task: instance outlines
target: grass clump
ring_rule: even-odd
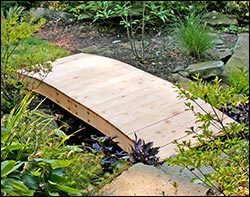
[[[183,53],[187,55],[191,55],[192,57],[200,59],[205,54],[206,50],[210,49],[213,45],[213,40],[215,39],[211,35],[209,31],[205,26],[205,22],[202,15],[200,14],[195,14],[193,11],[192,13],[187,16],[186,16],[185,20],[178,18],[177,21],[175,28],[175,32],[177,37],[177,44],[179,48]]]

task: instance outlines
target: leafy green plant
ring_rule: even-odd
[[[241,23],[249,24],[249,1],[227,1],[225,6],[223,6],[222,11],[223,13],[236,15],[237,16],[237,20]]]
[[[235,88],[236,93],[241,94],[248,96],[249,96],[249,70],[246,68],[242,66],[243,67],[238,67],[235,69],[231,70],[230,69],[228,73],[229,79],[229,85],[234,88]]]
[[[226,196],[239,195],[249,195],[249,153],[248,155],[249,139],[247,136],[249,131],[248,125],[244,123],[238,123],[234,122],[226,124],[223,123],[222,118],[214,109],[219,109],[228,103],[237,105],[237,102],[247,103],[249,97],[239,98],[237,92],[231,87],[223,88],[220,84],[220,80],[216,77],[212,82],[208,83],[205,82],[197,75],[193,77],[198,81],[191,83],[190,93],[177,85],[180,98],[185,98],[197,104],[204,113],[197,112],[194,108],[194,105],[189,102],[185,103],[189,110],[191,110],[196,118],[196,122],[201,123],[196,128],[192,126],[186,132],[197,140],[195,144],[188,140],[180,142],[174,141],[178,149],[178,154],[174,157],[167,159],[166,162],[175,165],[180,165],[189,170],[193,173],[195,177],[192,181],[202,182],[212,189],[217,194],[221,194]],[[200,97],[210,104],[213,112],[208,112],[195,100]],[[210,168],[211,172],[203,172],[204,167]],[[210,127],[214,127],[218,129],[219,133],[215,133]],[[196,169],[202,175],[199,175],[192,170]]]
[[[18,162],[14,160],[6,160],[1,162],[1,191],[2,195],[5,194],[7,194],[11,196],[33,196],[35,191],[30,189],[21,181],[14,177],[10,176],[13,172],[17,171],[17,169],[21,167],[24,163],[25,162]]]
[[[187,55],[191,55],[192,56],[199,59],[204,56],[205,52],[213,46],[213,42],[214,38],[206,27],[204,22],[203,17],[201,14],[197,14],[193,12],[186,16],[185,20],[180,18],[177,21],[175,27],[176,39],[178,46],[181,51]]]
[[[243,26],[243,27],[231,24],[227,27],[222,27],[222,32],[227,33],[237,34],[240,33],[245,32],[249,32],[249,25]]]
[[[153,165],[157,166],[160,164],[159,159],[159,157],[157,157],[157,153],[159,152],[159,147],[153,147],[153,142],[151,142],[145,143],[145,141],[141,139],[137,139],[137,135],[135,133],[135,140],[133,140],[134,144],[135,145],[131,146],[131,151],[129,155],[130,156],[129,159],[132,164],[134,164],[140,162],[141,162],[148,165]]]
[[[1,101],[1,112],[5,113],[11,109],[16,104],[21,100],[23,92],[25,91],[24,85],[26,83],[20,84],[21,79],[19,73],[28,71],[32,74],[38,73],[42,80],[51,70],[51,61],[53,61],[60,56],[64,56],[68,53],[64,50],[60,50],[54,46],[54,48],[47,43],[42,45],[41,42],[34,38],[30,38],[33,34],[36,31],[46,22],[42,18],[36,25],[34,22],[34,18],[25,17],[25,14],[22,7],[11,7],[8,11],[4,12],[1,19]]]
[[[12,195],[16,196],[20,195],[39,196],[45,195],[49,196],[54,195],[60,196],[77,195],[87,195],[94,192],[112,176],[108,173],[103,172],[102,163],[103,153],[94,153],[87,152],[85,148],[80,145],[69,145],[66,143],[77,131],[68,136],[60,129],[64,126],[58,127],[54,126],[55,117],[40,112],[38,109],[42,102],[34,109],[27,109],[31,102],[35,97],[30,91],[20,103],[13,108],[9,114],[4,116],[1,120],[1,172],[1,191],[3,195]]]

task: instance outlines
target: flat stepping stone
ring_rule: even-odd
[[[168,171],[164,171],[158,167],[147,165],[141,163],[137,163],[124,172],[110,183],[104,186],[100,191],[100,195],[115,196],[176,196],[205,196],[209,188],[208,188],[203,185],[189,182],[191,175],[188,175],[188,172],[178,174],[178,168],[172,167],[168,168]]]

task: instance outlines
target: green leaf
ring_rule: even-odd
[[[10,151],[23,149],[25,147],[30,145],[28,144],[18,144],[14,145],[9,145],[2,148],[2,150],[5,150]]]
[[[20,192],[24,195],[30,196],[34,196],[33,195],[35,191],[36,190],[31,190],[25,185],[21,181],[10,178],[7,178],[6,180],[8,183],[9,184],[12,186],[13,186],[13,188]]]
[[[13,160],[6,160],[2,162],[1,163],[1,177],[2,177],[6,176],[14,171],[20,167],[24,162],[20,162],[20,163],[16,165],[17,162]]]
[[[52,182],[49,180],[48,181],[49,183],[56,188],[62,191],[63,191],[73,194],[81,194],[81,190],[76,189],[68,186],[62,185],[60,185],[56,183]]]
[[[11,132],[11,130],[7,128],[3,127],[1,127],[1,131],[6,132]]]
[[[50,164],[53,170],[57,168],[59,168],[66,167],[70,165],[72,161],[70,160],[53,160],[41,158],[35,158],[34,161],[38,162],[42,162]]]
[[[29,173],[25,173],[22,178],[23,178],[24,183],[31,188],[35,190],[38,190],[39,188],[39,183],[38,185],[39,181],[39,178],[38,178],[34,176],[28,172]]]

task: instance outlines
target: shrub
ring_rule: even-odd
[[[192,181],[196,181],[205,183],[208,186],[217,194],[221,194],[226,196],[243,195],[249,196],[249,140],[248,136],[249,128],[245,123],[239,123],[233,122],[228,124],[224,124],[221,117],[215,112],[214,108],[223,108],[226,104],[236,105],[240,102],[244,103],[248,103],[248,97],[239,98],[237,93],[233,87],[223,88],[220,84],[220,80],[216,77],[212,82],[208,83],[204,82],[197,74],[194,78],[198,81],[196,82],[192,82],[190,92],[183,89],[178,85],[177,86],[179,90],[179,96],[195,103],[197,98],[201,98],[210,104],[213,110],[213,114],[206,111],[203,107],[198,105],[205,113],[205,114],[195,111],[193,105],[189,102],[185,102],[188,109],[193,111],[196,121],[202,124],[196,128],[190,127],[186,132],[194,137],[197,142],[193,145],[190,140],[178,143],[177,141],[173,142],[178,146],[178,156],[167,159],[166,162],[175,165],[180,165],[189,170],[193,173],[195,177]],[[204,167],[209,167],[213,171],[204,173],[201,169]],[[219,133],[215,133],[212,131],[210,126],[214,126],[218,129]],[[196,168],[202,175],[198,175],[192,171]]]
[[[249,24],[249,1],[227,1],[225,6],[223,6],[222,12],[227,14],[231,14],[236,15],[239,22],[239,23],[248,24]]]
[[[58,48],[50,46],[49,44],[42,44],[42,42],[37,39],[31,37],[35,31],[36,31],[46,22],[42,18],[36,25],[33,21],[33,18],[26,17],[24,13],[22,7],[11,7],[8,11],[2,13],[1,24],[1,101],[1,113],[5,113],[9,111],[16,104],[21,100],[22,94],[25,89],[20,82],[20,77],[17,71],[29,71],[34,73],[38,73],[42,80],[51,69],[51,61],[53,61],[60,56],[63,56],[67,54],[65,50],[59,50]]]
[[[235,69],[231,70],[230,69],[228,73],[229,79],[229,85],[235,89],[236,93],[241,94],[243,94],[245,96],[249,96],[249,70],[248,70],[244,67],[238,67]]]
[[[204,24],[203,16],[200,14],[195,14],[193,11],[192,13],[187,16],[186,16],[185,20],[178,18],[177,22],[175,25],[175,30],[177,42],[177,44],[180,50],[187,55],[190,55],[194,57],[199,59],[205,54],[206,50],[210,49],[213,45],[213,40],[215,39],[211,35],[209,31]]]

